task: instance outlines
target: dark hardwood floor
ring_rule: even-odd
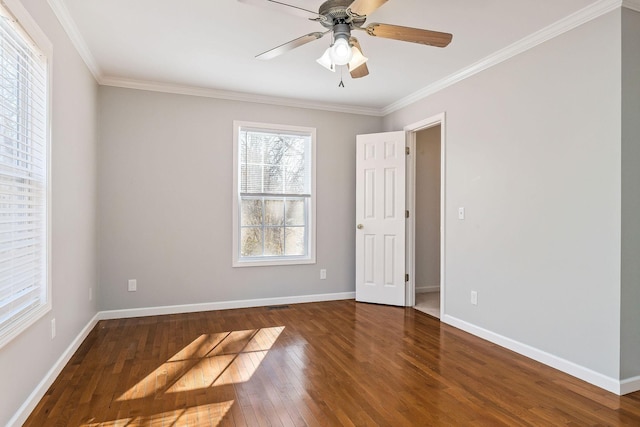
[[[256,308],[104,321],[99,322],[27,420],[26,426],[290,426],[376,426],[428,425],[539,426],[640,425],[640,393],[620,397],[463,332],[413,309],[361,304],[350,300],[276,307]]]

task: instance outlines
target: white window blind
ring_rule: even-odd
[[[6,8],[0,6],[0,347],[38,318],[50,307],[48,286],[47,173],[47,58],[34,44]]]
[[[313,224],[312,210],[313,204],[313,167],[312,150],[314,133],[312,129],[280,127],[275,126],[265,127],[248,124],[237,129],[237,167],[238,175],[236,192],[238,205],[236,223],[237,261],[281,261],[310,260],[312,256]]]

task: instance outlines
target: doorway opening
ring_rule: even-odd
[[[444,113],[406,127],[408,134],[407,142],[410,154],[407,158],[407,205],[411,214],[407,222],[406,261],[409,279],[406,298],[407,304],[434,317],[441,318],[443,314],[445,294],[444,283],[444,183],[445,150],[444,127]]]

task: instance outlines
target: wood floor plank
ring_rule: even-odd
[[[362,304],[351,301],[328,302],[99,321],[35,409],[24,426],[112,427],[119,426],[383,426],[444,425],[449,426],[640,425],[640,392],[619,397],[447,325],[414,309]]]

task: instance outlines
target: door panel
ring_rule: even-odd
[[[365,170],[364,197],[364,203],[365,207],[364,212],[364,217],[368,219],[374,218],[375,204],[375,169],[369,169]]]
[[[356,265],[356,301],[404,306],[405,302],[405,162],[405,132],[397,132],[363,135],[357,136],[356,187]]]

